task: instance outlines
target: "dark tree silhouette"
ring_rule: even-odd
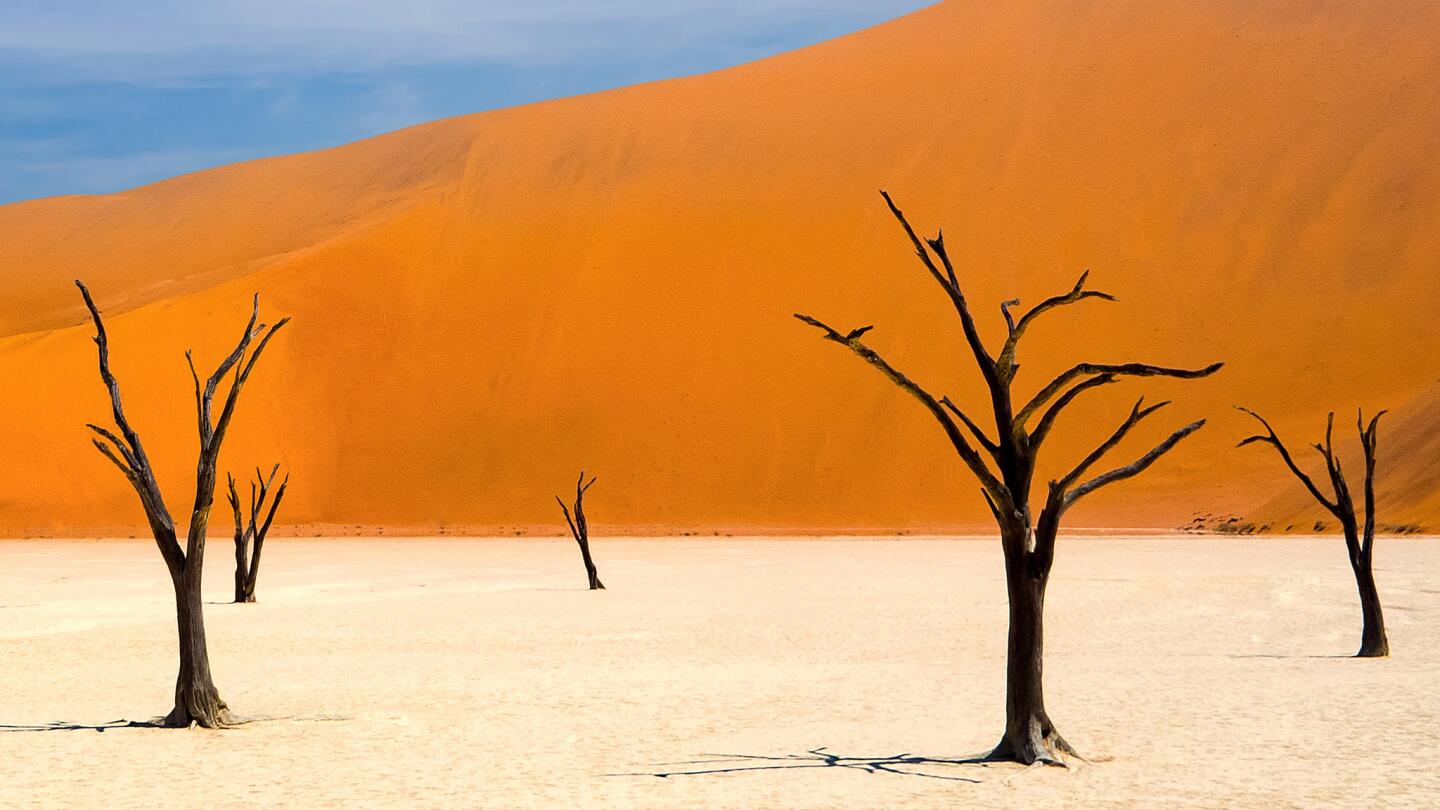
[[[796,313],[798,319],[823,331],[825,339],[846,347],[919,402],[939,424],[967,469],[979,480],[984,497],[998,525],[1004,555],[1009,605],[1005,734],[989,755],[990,759],[1061,764],[1076,752],[1060,735],[1045,710],[1042,681],[1044,599],[1062,515],[1078,500],[1101,487],[1136,476],[1205,423],[1201,420],[1181,428],[1133,462],[1087,478],[1087,472],[1141,422],[1168,403],[1145,406],[1141,399],[1111,435],[1063,477],[1052,481],[1037,521],[1032,518],[1030,494],[1037,456],[1062,411],[1085,392],[1130,377],[1202,378],[1216,372],[1222,364],[1191,370],[1135,363],[1115,364],[1079,363],[1060,374],[1017,408],[1012,393],[1018,342],[1037,318],[1057,308],[1091,299],[1114,301],[1114,296],[1085,288],[1088,272],[1066,293],[1048,298],[1016,319],[1012,310],[1020,301],[1007,301],[999,305],[1009,333],[997,356],[990,353],[982,341],[941,235],[923,242],[887,193],[881,192],[890,210],[908,237],[920,261],[950,301],[960,321],[969,349],[986,383],[997,433],[992,440],[980,425],[946,397],[935,397],[860,340],[873,326],[841,332],[810,316]]]
[[[590,590],[600,590],[606,588],[601,582],[589,548],[587,522],[583,509],[583,497],[596,480],[595,476],[586,484],[583,469],[577,481],[573,520],[570,510],[558,495],[556,499],[563,512],[572,535],[580,548],[587,575]]]
[[[1333,491],[1333,499],[1326,496],[1300,467],[1270,424],[1257,413],[1245,408],[1238,408],[1260,422],[1266,432],[1245,438],[1238,446],[1253,444],[1268,444],[1274,447],[1290,471],[1317,501],[1339,521],[1344,535],[1348,558],[1355,577],[1362,607],[1363,624],[1361,646],[1355,657],[1385,657],[1389,652],[1381,605],[1373,574],[1373,552],[1376,526],[1374,484],[1378,422],[1386,411],[1377,412],[1366,427],[1362,412],[1357,412],[1357,430],[1361,440],[1365,464],[1364,499],[1365,516],[1363,531],[1358,520],[1354,500],[1333,445],[1334,412],[1329,414],[1323,443],[1312,444],[1323,458]]]
[[[202,386],[190,352],[185,353],[194,382],[200,444],[194,501],[184,548],[180,545],[174,523],[140,439],[123,412],[119,385],[110,368],[107,334],[99,312],[85,284],[76,280],[96,329],[100,376],[110,396],[113,419],[120,436],[95,424],[86,425],[99,437],[92,440],[97,449],[123,473],[138,495],[155,540],[169,572],[175,594],[178,635],[179,663],[173,709],[161,722],[168,727],[187,727],[193,724],[215,729],[232,723],[229,712],[213,682],[208,661],[201,594],[206,535],[216,484],[216,469],[220,449],[242,389],[272,336],[290,320],[286,317],[267,329],[258,322],[258,294],[253,301],[252,313],[238,344]],[[231,380],[218,417],[212,413],[215,391],[228,374]]]
[[[261,556],[265,540],[287,488],[289,475],[283,479],[262,522],[260,516],[263,511],[280,464],[276,464],[267,478],[256,468],[256,480],[252,482],[247,524],[241,509],[241,504],[233,476],[227,474],[228,499],[233,511],[235,526],[235,580],[234,603],[255,603],[255,592]]]

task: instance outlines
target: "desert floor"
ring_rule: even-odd
[[[212,665],[224,698],[251,723],[226,731],[82,728],[120,719],[144,720],[168,710],[175,665],[171,595],[159,554],[146,542],[3,542],[0,553],[0,803],[6,806],[641,806],[652,807],[1257,806],[1440,806],[1440,773],[1427,758],[1440,742],[1440,539],[1381,539],[1376,558],[1394,656],[1387,660],[1350,660],[1359,635],[1359,608],[1340,539],[1066,538],[1061,544],[1048,602],[1048,705],[1063,734],[1094,762],[1074,770],[947,764],[993,745],[1002,726],[1006,604],[996,542],[951,539],[595,540],[605,592],[587,593],[576,547],[560,540],[275,540],[267,546],[257,605],[213,604],[207,611]],[[207,561],[208,595],[227,599],[231,544],[216,542]],[[62,720],[82,729],[44,730]]]

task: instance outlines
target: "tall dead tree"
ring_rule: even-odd
[[[273,335],[289,321],[288,317],[267,328],[258,322],[258,294],[253,300],[252,313],[238,344],[202,385],[190,352],[185,352],[194,383],[200,443],[195,494],[184,549],[178,539],[175,524],[166,505],[142,442],[123,411],[119,385],[110,368],[107,334],[99,312],[85,284],[76,280],[96,329],[100,376],[109,393],[113,419],[120,436],[99,425],[86,425],[99,437],[92,440],[95,447],[123,473],[138,495],[155,540],[169,572],[175,596],[178,636],[179,666],[172,710],[161,722],[168,727],[186,727],[195,724],[208,728],[223,727],[231,722],[229,712],[213,682],[208,660],[201,593],[206,535],[216,484],[216,470],[219,453],[242,389]],[[214,394],[228,374],[230,384],[217,417],[213,414]]]
[[[1361,603],[1363,623],[1361,646],[1355,657],[1385,657],[1389,652],[1381,605],[1373,574],[1373,554],[1376,525],[1374,483],[1378,422],[1386,411],[1379,411],[1366,426],[1362,412],[1357,412],[1357,428],[1363,449],[1365,466],[1364,497],[1365,518],[1362,530],[1358,520],[1354,500],[1333,444],[1334,412],[1329,414],[1323,443],[1312,444],[1323,458],[1334,496],[1328,498],[1300,467],[1270,424],[1255,411],[1239,408],[1254,418],[1265,428],[1265,433],[1251,436],[1240,442],[1240,447],[1252,444],[1268,444],[1274,447],[1290,471],[1305,487],[1313,498],[1338,520],[1343,530],[1349,562],[1356,580]]]
[[[1079,500],[1099,488],[1138,475],[1205,423],[1201,420],[1181,428],[1133,462],[1087,478],[1088,472],[1141,422],[1168,403],[1146,406],[1140,400],[1114,432],[1064,476],[1051,481],[1037,520],[1032,517],[1030,494],[1038,453],[1062,412],[1084,393],[1128,377],[1202,378],[1214,373],[1222,364],[1191,370],[1136,363],[1080,363],[1070,367],[1017,406],[1011,389],[1017,371],[1016,352],[1021,338],[1038,318],[1060,307],[1091,299],[1114,301],[1114,296],[1085,288],[1088,272],[1066,293],[1048,298],[1016,319],[1014,299],[999,305],[1009,332],[998,353],[991,355],[981,338],[941,235],[922,241],[887,193],[881,193],[926,270],[949,299],[958,317],[970,351],[987,386],[996,432],[994,439],[948,397],[935,397],[860,340],[873,326],[842,332],[802,313],[794,317],[822,331],[825,339],[847,348],[920,403],[939,424],[965,467],[978,479],[984,497],[998,525],[1004,555],[1009,606],[1005,734],[989,755],[991,759],[1062,764],[1076,752],[1057,731],[1045,709],[1042,684],[1044,599],[1062,515]]]
[[[280,464],[276,464],[267,478],[256,468],[256,480],[252,481],[247,524],[241,510],[241,504],[233,476],[227,474],[228,499],[233,511],[235,526],[235,546],[234,603],[253,603],[263,545],[288,485],[288,475],[284,478],[270,503],[268,512],[261,522],[260,515],[264,508]]]
[[[580,548],[587,575],[590,590],[600,590],[605,589],[598,576],[598,572],[591,555],[588,539],[588,527],[583,508],[583,497],[596,480],[595,476],[586,484],[583,469],[577,481],[573,520],[570,510],[559,496],[555,497],[563,512],[572,535]]]

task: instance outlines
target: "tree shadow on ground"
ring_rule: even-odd
[[[60,721],[47,724],[33,725],[18,725],[0,724],[0,733],[7,732],[83,731],[104,732],[108,730],[131,728],[163,728],[162,724],[157,721],[130,721],[121,719],[100,724],[85,724]]]
[[[935,773],[928,770],[939,768],[969,767],[990,768],[998,766],[1012,772],[1027,770],[1023,765],[990,759],[986,755],[958,758],[940,758],[920,756],[907,753],[878,757],[851,757],[830,753],[826,747],[819,747],[802,754],[774,756],[739,754],[714,754],[702,759],[660,764],[655,767],[675,769],[611,774],[606,776],[648,776],[660,778],[713,775],[763,771],[837,768],[872,773],[881,773],[980,784],[986,780],[952,773]]]
[[[156,718],[148,721],[134,721],[122,719],[98,724],[89,724],[61,721],[45,724],[26,725],[0,724],[0,733],[20,732],[92,731],[100,733],[111,730],[124,729],[159,729],[172,728],[165,725],[162,718]],[[288,721],[295,722],[341,722],[351,719],[343,716],[318,715],[309,717],[297,716],[234,716],[225,728],[233,728],[261,723]]]
[[[1236,659],[1279,659],[1284,660],[1307,659],[1345,659],[1357,657],[1353,654],[1271,654],[1262,654],[1230,654],[1225,657]]]

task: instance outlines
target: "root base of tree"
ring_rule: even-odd
[[[187,728],[194,726],[209,729],[222,729],[237,725],[226,704],[213,692],[205,699],[180,702],[161,720],[159,725],[166,728]]]
[[[1041,764],[1068,768],[1073,766],[1074,761],[1084,761],[1083,757],[1052,728],[1042,732],[1037,727],[1034,732],[1013,734],[1008,732],[984,758],[987,762],[1014,762],[1025,765]]]
[[[1383,640],[1377,644],[1368,644],[1362,645],[1361,649],[1356,653],[1354,657],[1361,658],[1381,658],[1389,656],[1388,643]]]

